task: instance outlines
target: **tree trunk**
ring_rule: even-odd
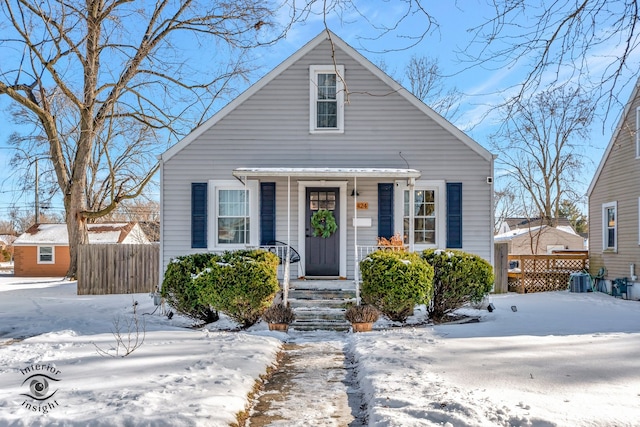
[[[75,185],[71,185],[70,194],[65,196],[66,217],[66,221],[68,232],[69,241],[70,263],[67,277],[74,280],[77,276],[78,255],[79,245],[89,243],[88,238],[86,219],[82,214],[84,210],[84,200],[82,186]]]

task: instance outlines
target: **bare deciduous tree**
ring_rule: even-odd
[[[609,110],[621,89],[636,82],[636,73],[624,73],[628,70],[637,70],[640,63],[638,52],[640,45],[640,3],[636,0],[564,0],[549,2],[533,0],[487,0],[496,13],[480,25],[470,30],[474,37],[464,52],[473,66],[480,64],[491,64],[492,68],[500,67],[507,68],[524,67],[526,75],[519,84],[515,98],[520,101],[541,88],[570,81],[581,88]]]
[[[138,141],[153,138],[163,146],[189,131],[208,116],[218,95],[227,89],[230,79],[247,71],[244,52],[251,47],[274,41],[281,34],[270,24],[277,5],[255,0],[201,2],[196,0],[162,1],[141,4],[118,0],[54,1],[2,0],[0,10],[5,26],[0,41],[0,95],[5,95],[25,109],[37,122],[63,198],[70,245],[71,262],[68,276],[75,276],[78,245],[88,241],[86,222],[112,211],[121,201],[137,197],[156,171],[154,167],[142,173],[116,174],[116,165]],[[109,196],[90,206],[87,191],[95,191],[95,183],[88,179],[92,167],[109,188],[101,193]],[[138,138],[114,150],[112,141],[125,141],[137,129],[141,132]],[[59,119],[60,105],[72,110]],[[129,126],[133,123],[141,124],[139,128]],[[300,16],[294,11],[292,20]],[[102,156],[98,163],[95,156]]]
[[[459,103],[462,98],[462,93],[455,87],[445,88],[443,75],[436,59],[425,56],[419,56],[413,55],[410,60],[406,68],[405,75],[408,80],[410,91],[418,98],[422,100],[430,107],[441,115],[449,120],[454,120],[458,112]]]
[[[554,226],[553,219],[557,217],[560,210],[560,204],[563,199],[575,199],[573,192],[576,174],[582,171],[583,161],[580,146],[588,131],[594,112],[594,105],[592,100],[584,96],[579,89],[562,86],[538,94],[530,99],[517,102],[505,115],[505,120],[500,130],[492,138],[493,147],[499,154],[497,164],[509,172],[509,176],[513,179],[528,197],[533,208],[525,209],[534,217],[539,217],[549,225]]]

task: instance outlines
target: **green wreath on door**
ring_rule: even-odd
[[[332,211],[324,209],[320,209],[313,214],[311,218],[311,224],[313,228],[313,236],[316,237],[328,238],[334,233],[336,232],[338,227],[334,216]]]

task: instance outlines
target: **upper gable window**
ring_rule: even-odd
[[[344,130],[344,87],[343,83],[344,73],[344,66],[340,65],[328,65],[324,66],[316,65],[310,67],[310,130],[312,133],[333,132],[342,133]]]

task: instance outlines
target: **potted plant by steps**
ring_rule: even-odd
[[[379,319],[379,311],[374,307],[370,305],[359,305],[357,306],[353,306],[348,309],[345,314],[346,319],[351,323],[354,332],[361,332],[372,331],[373,323]]]
[[[266,309],[262,316],[269,326],[269,330],[283,331],[287,333],[289,324],[295,320],[295,314],[291,308],[280,303],[272,306]]]

